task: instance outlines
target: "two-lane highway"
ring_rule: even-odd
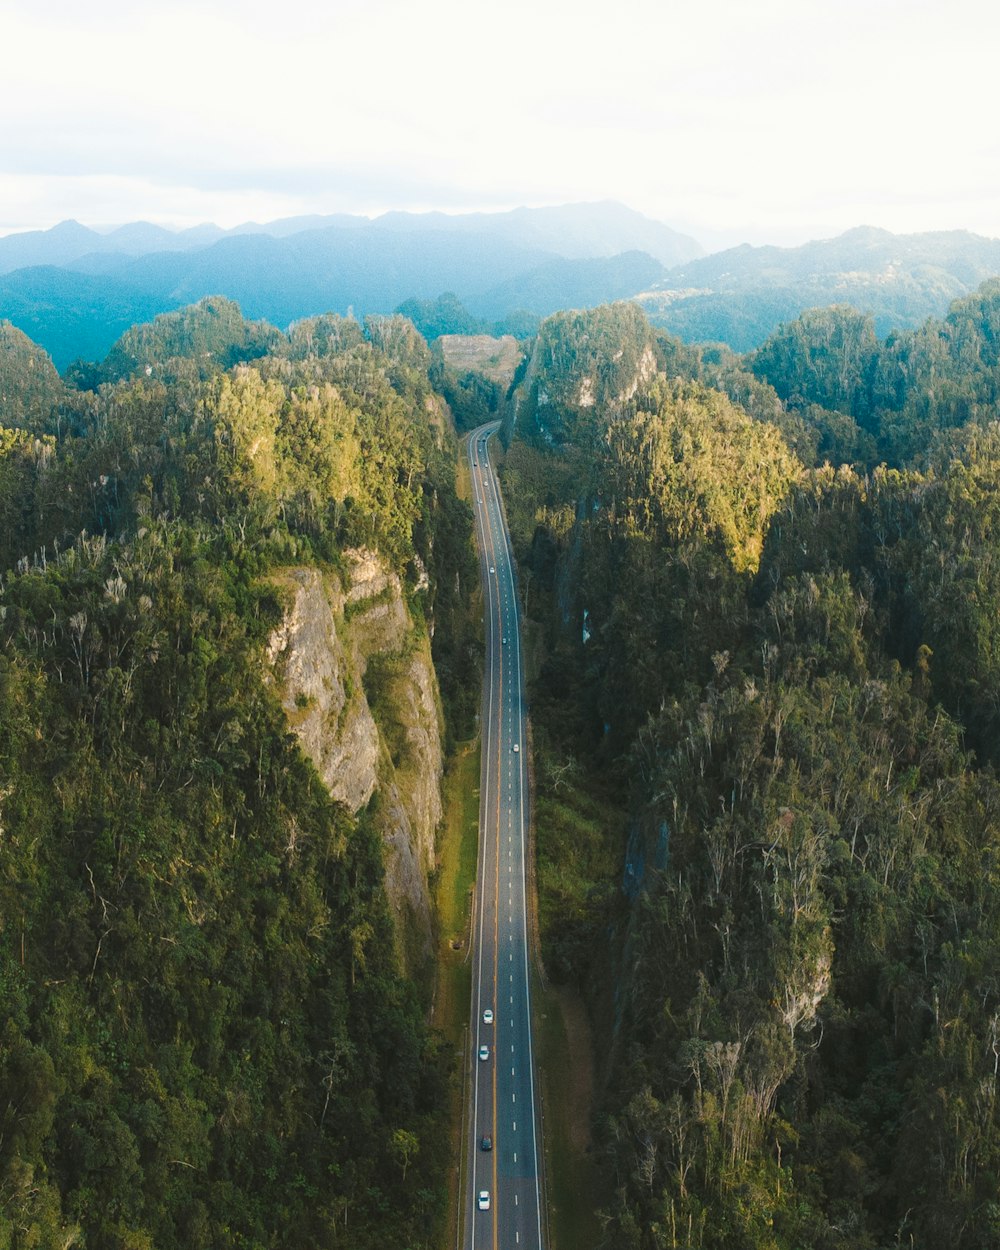
[[[527,791],[524,690],[519,617],[511,552],[488,446],[498,427],[489,424],[473,432],[468,441],[478,542],[484,585],[486,657],[482,716],[482,771],[472,1007],[472,1102],[468,1156],[464,1246],[469,1250],[542,1250],[540,1140],[537,1125],[530,1005],[526,878],[527,830]]]

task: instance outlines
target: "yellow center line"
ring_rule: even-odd
[[[494,833],[495,851],[494,912],[493,987],[492,995],[494,1039],[491,1079],[493,1148],[492,1156],[492,1199],[491,1203],[493,1250],[496,1250],[498,1238],[497,1177],[498,1124],[497,1119],[497,1063],[498,1049],[496,1038],[499,1031],[498,982],[499,967],[500,839],[501,787],[504,673],[504,655],[502,645],[498,650],[498,694],[495,711],[496,753],[496,820]],[[480,511],[486,569],[493,568],[492,574],[487,571],[487,593],[491,618],[496,622],[493,645],[496,650],[496,640],[502,637],[504,629],[497,555],[497,540],[486,495],[486,485],[483,465],[477,462]],[[474,436],[470,441],[470,450],[477,440]],[[481,456],[482,452],[474,452],[474,458]],[[488,836],[490,831],[484,827],[484,836]],[[488,851],[484,850],[484,867]],[[478,1151],[478,1139],[473,1146]]]
[[[499,696],[497,702],[496,752],[497,756],[497,792],[495,838],[495,926],[493,960],[494,1031],[499,1032],[499,1004],[497,990],[498,978],[499,916],[499,871],[500,781],[502,761],[501,738],[502,728],[504,679],[504,661],[502,647],[499,654]],[[496,1111],[497,1103],[497,1047],[494,1045],[494,1061],[492,1067],[492,1090],[494,1139],[493,1164],[493,1245],[497,1246],[498,1233],[497,1190],[497,1155],[498,1147],[497,1134],[498,1124]],[[490,524],[490,543],[494,554],[493,567],[499,568],[496,556],[496,541]],[[498,592],[496,598],[496,610],[497,630],[501,628],[501,612]],[[499,636],[499,631],[494,637],[494,647]],[[498,589],[499,573],[495,577]]]

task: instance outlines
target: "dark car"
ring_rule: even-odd
[[[480,1146],[483,1151],[491,1151],[493,1147],[491,1134],[482,1136]]]

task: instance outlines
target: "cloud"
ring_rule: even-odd
[[[5,6],[5,74],[0,83],[0,172],[18,181],[20,207],[46,225],[78,193],[81,207],[121,197],[117,220],[131,212],[140,190],[150,198],[138,215],[163,220],[186,204],[222,221],[244,202],[286,204],[291,212],[427,207],[451,208],[616,198],[661,217],[721,231],[836,229],[879,217],[889,226],[969,224],[999,234],[1000,168],[993,131],[992,58],[1000,16],[970,0],[955,0],[947,11],[924,0],[842,0],[835,10],[808,0],[710,0],[705,4],[512,0],[502,6],[443,0],[265,4],[219,0],[152,7],[102,0],[83,6],[49,2],[43,14],[17,0]]]

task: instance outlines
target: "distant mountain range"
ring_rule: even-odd
[[[264,224],[249,222],[226,231],[210,223],[177,232],[146,222],[135,222],[107,231],[95,230],[68,220],[48,230],[24,232],[0,238],[0,274],[35,265],[72,266],[102,272],[126,261],[152,253],[193,251],[206,248],[225,238],[262,235],[280,239],[320,231],[357,231],[362,233],[476,235],[500,240],[516,248],[572,259],[607,257],[634,250],[645,251],[668,268],[705,254],[697,241],[614,201],[538,208],[520,208],[506,212],[457,214],[390,212],[373,219],[346,214],[304,216],[282,219]]]
[[[384,313],[449,292],[483,326],[524,325],[559,309],[588,307],[618,299],[636,298],[653,321],[687,341],[724,341],[740,352],[758,346],[776,327],[807,308],[844,302],[873,315],[880,335],[945,313],[950,302],[1000,272],[1000,242],[960,231],[901,236],[866,227],[796,248],[743,246],[707,256],[695,240],[615,202],[459,215],[388,213],[375,219],[346,215],[300,217],[224,230],[211,224],[176,232],[143,221],[100,232],[71,221],[50,229],[0,238],[0,319],[7,319],[49,351],[60,370],[76,358],[99,360],[127,327],[216,293],[238,301],[245,315],[283,326],[318,312]]]
[[[893,329],[914,328],[931,316],[943,316],[952,300],[968,294],[984,280],[1000,274],[1000,241],[961,231],[898,235],[871,227],[858,227],[830,240],[816,241],[794,248],[740,246],[680,264],[638,298],[651,320],[690,342],[719,340],[742,352],[758,346],[781,322],[790,320],[808,308],[846,303],[874,317],[876,331],[883,336]]]
[[[46,347],[60,369],[76,358],[99,359],[127,325],[215,293],[237,300],[246,315],[284,326],[295,319],[321,312],[390,313],[407,298],[429,299],[453,290],[477,316],[499,318],[521,308],[541,315],[582,301],[592,304],[626,296],[662,278],[668,267],[696,259],[703,251],[694,240],[619,204],[603,203],[463,215],[390,213],[374,220],[344,215],[287,219],[263,225],[248,223],[228,232],[209,225],[175,233],[142,221],[103,233],[69,221],[51,229],[0,238],[0,314]]]

